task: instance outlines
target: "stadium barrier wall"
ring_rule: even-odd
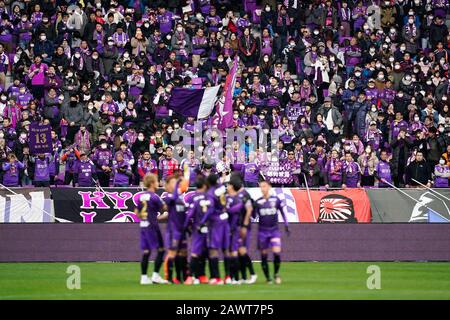
[[[397,223],[410,222],[450,222],[450,202],[445,199],[450,199],[450,189],[403,189],[403,193],[393,189],[354,189],[325,191],[313,190],[309,193],[304,189],[296,188],[273,188],[273,192],[285,203],[286,215],[289,222],[316,222],[319,218],[321,222]],[[74,222],[93,223],[116,222],[137,222],[138,218],[133,213],[142,189],[138,188],[106,188],[105,193],[92,188],[76,188],[60,187],[58,188],[14,188],[16,195],[4,190],[0,190],[0,223],[37,222]],[[253,199],[258,199],[261,195],[259,188],[247,188]],[[165,197],[165,192],[160,188],[158,192],[161,197]],[[187,200],[192,194],[191,190],[184,195]]]
[[[51,193],[54,201],[55,219],[60,222],[77,222],[92,223],[115,222],[137,222],[138,218],[134,215],[133,211],[139,200],[140,195],[143,191],[139,188],[106,188],[104,193],[92,188],[52,188]],[[371,221],[370,201],[364,189],[356,189],[325,191],[311,191],[308,196],[307,190],[296,188],[273,188],[272,191],[283,201],[287,220],[291,222],[315,222],[320,214],[322,221],[335,222],[363,222],[367,223]],[[254,201],[262,196],[260,188],[247,188]],[[193,191],[189,191],[183,195],[187,202],[192,195]],[[163,189],[159,189],[158,193],[163,199],[166,194]],[[310,194],[313,206],[312,208],[309,199]]]
[[[329,224],[291,223],[291,235],[288,239],[283,232],[283,260],[288,261],[450,261],[450,224]],[[76,261],[140,261],[139,243],[139,224],[126,223],[83,224],[79,223],[29,224],[14,224],[0,224],[0,262],[27,262],[46,261],[53,262]],[[252,225],[251,257],[259,261],[259,255],[256,251],[256,225]]]

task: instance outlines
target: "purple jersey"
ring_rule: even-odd
[[[113,167],[114,171],[114,185],[129,185],[129,181],[131,174],[131,168],[129,164],[129,163],[124,160],[120,161],[122,162],[115,162]]]
[[[434,167],[435,178],[434,179],[434,186],[438,188],[447,188],[449,187],[449,183],[450,169],[448,166],[443,166],[439,164]]]
[[[95,172],[95,167],[92,161],[88,160],[84,161],[79,161],[79,163],[76,168],[76,173],[78,174],[78,178],[77,182],[80,187],[91,187],[93,184],[93,175]]]
[[[193,228],[195,229],[201,225],[201,222],[204,216],[208,211],[211,207],[211,201],[207,198],[207,194],[203,192],[197,192],[189,199],[189,207],[185,223],[185,227],[187,227],[189,223],[192,223]]]
[[[379,180],[383,179],[392,184],[392,178],[391,167],[388,161],[380,160],[377,165],[376,168],[376,175]],[[379,187],[385,187],[389,186],[389,185],[381,181],[379,183]]]
[[[5,186],[12,187],[17,187],[19,184],[19,170],[24,168],[24,164],[23,163],[16,160],[12,163],[8,162],[5,162],[2,167],[3,171],[5,171],[3,178],[3,183]]]
[[[47,155],[44,159],[36,158],[35,159],[35,167],[34,180],[37,181],[48,181],[50,180],[50,176],[49,169],[51,160]]]
[[[173,193],[167,195],[163,200],[167,204],[168,210],[168,218],[167,229],[171,231],[181,233],[184,229],[187,216],[186,213],[186,206],[182,195],[178,192],[179,182],[176,182],[175,189]]]
[[[260,168],[259,167],[255,162],[248,162],[243,164],[242,169],[242,174],[244,181],[248,182],[257,183],[258,183],[259,179]]]
[[[145,209],[147,213],[147,218],[143,221],[141,221],[141,227],[158,226],[157,216],[163,207],[163,203],[160,197],[155,193],[148,191],[141,194],[139,198],[139,201],[136,208],[140,211]]]
[[[207,220],[211,224],[227,224],[228,220],[228,215],[225,211],[226,199],[226,190],[225,186],[221,185],[216,186],[212,187],[207,191],[207,196],[211,203],[211,209],[205,215],[202,220],[203,225]]]
[[[203,192],[195,192],[193,196],[189,200],[189,207],[185,224],[185,229],[191,222],[193,229],[192,236],[191,251],[193,254],[200,255],[206,250],[207,246],[207,233],[202,233],[199,229],[202,220],[207,211],[211,209],[210,202],[211,201],[207,198],[207,194]]]
[[[230,229],[232,232],[239,229],[238,228],[240,220],[240,214],[243,208],[244,208],[244,204],[241,200],[241,198],[237,195],[233,196],[227,195],[226,200],[226,210],[229,216],[229,221]]]
[[[287,221],[284,209],[286,207],[281,200],[277,197],[272,195],[267,198],[262,197],[255,201],[255,215],[259,217],[259,230],[269,230],[278,230],[278,212],[280,212],[286,225],[287,225]]]
[[[112,160],[112,154],[110,150],[108,149],[103,149],[97,148],[92,159],[98,168],[97,172],[102,172],[101,166],[111,166]]]

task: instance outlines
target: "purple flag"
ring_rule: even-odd
[[[233,61],[233,65],[230,72],[227,76],[225,86],[226,90],[225,94],[225,98],[222,110],[218,110],[219,116],[218,127],[220,130],[224,130],[233,126],[233,96],[236,80],[237,71],[238,67],[238,60],[237,55]]]
[[[186,117],[194,117],[198,119],[202,119],[208,117],[212,111],[220,85],[214,87],[210,87],[203,89],[174,88],[168,103],[168,107],[178,113]]]
[[[43,125],[36,123],[32,123],[29,128],[30,132],[29,133],[29,145],[31,154],[52,153],[53,150],[52,146],[51,129],[51,125]]]

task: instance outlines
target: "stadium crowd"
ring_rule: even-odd
[[[427,186],[448,187],[450,174],[450,116],[448,96],[448,80],[450,37],[446,23],[449,5],[448,0],[284,0],[171,0],[163,1],[141,0],[42,0],[0,0],[0,114],[2,118],[0,129],[1,183],[7,187],[63,185],[93,186],[96,180],[102,187],[139,185],[147,172],[156,173],[161,181],[176,172],[182,164],[173,155],[182,153],[191,171],[191,182],[200,171],[206,176],[215,171],[225,182],[233,171],[240,171],[247,186],[257,186],[259,173],[269,177],[273,185],[340,188],[361,187],[418,186],[417,181]],[[225,146],[213,135],[197,147],[202,151],[208,144],[223,152],[216,163],[205,163],[186,147],[174,146],[172,133],[182,127],[194,134],[194,118],[181,116],[167,107],[173,87],[199,88],[224,84],[231,65],[236,54],[240,63],[234,94],[233,129],[249,131],[244,143]],[[53,153],[30,155],[29,127],[32,122],[52,125]],[[275,149],[262,145],[259,134],[277,128],[280,136]],[[214,110],[210,117],[200,120],[204,131],[215,127]],[[221,89],[217,103],[218,110],[224,99]],[[266,150],[276,155],[276,161],[269,159]]]

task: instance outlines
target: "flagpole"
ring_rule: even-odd
[[[315,212],[313,206],[312,199],[310,193],[309,187],[307,182],[307,178],[304,172],[303,174],[305,182],[305,184],[308,196],[310,205],[312,212],[314,220],[314,222],[317,222],[316,215],[315,217]]]
[[[412,180],[428,190],[449,201],[450,201],[450,198],[449,198],[427,186],[418,181],[413,178],[410,179]]]
[[[401,193],[409,198],[415,202],[419,204],[432,211],[438,215],[442,218],[446,220],[448,219],[446,218],[435,210],[429,207],[411,196],[402,190],[398,188],[384,179],[383,178],[382,182],[386,183],[397,191]]]
[[[97,183],[93,177],[92,179],[95,185],[99,190],[100,188],[100,191],[104,193],[106,197],[110,200],[113,205],[113,210],[115,205],[116,207],[116,205],[112,199],[102,187],[101,185]],[[117,206],[118,211],[123,214],[123,211]]]
[[[2,188],[15,195],[22,195],[17,193],[16,192],[0,183],[0,188]],[[34,207],[36,209],[42,210],[43,214],[44,213],[53,219],[57,219],[56,217],[47,211],[45,209],[41,208]],[[31,201],[25,198],[25,200],[32,208],[33,206],[33,203]]]

